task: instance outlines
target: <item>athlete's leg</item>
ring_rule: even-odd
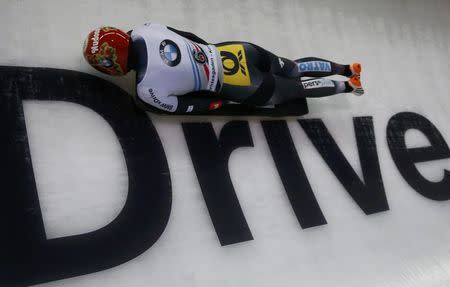
[[[249,44],[252,45],[259,55],[259,64],[258,68],[262,71],[285,77],[298,77],[296,76],[292,76],[292,71],[297,69],[297,64],[296,62],[283,57],[280,57],[268,51],[261,47],[254,44]]]
[[[302,82],[298,79],[299,75],[292,75],[292,70],[297,71],[298,65],[293,61],[275,55],[254,44],[242,42],[228,42],[224,43],[216,44],[221,55],[225,72],[224,81],[221,94],[224,98],[233,101],[252,105],[279,104],[300,98],[311,97],[322,97],[329,96],[341,93],[354,92],[355,88],[349,84],[351,82],[334,81],[327,79],[315,79]],[[359,90],[362,95],[362,89],[359,84]]]
[[[303,94],[307,97],[314,98],[325,97],[337,94],[351,92],[353,89],[349,85],[348,81],[336,81],[324,78],[316,78],[318,79],[313,79],[302,81],[300,82],[301,90],[301,94]]]
[[[339,64],[328,60],[314,57],[309,57],[300,59],[293,61],[283,57],[278,56],[254,44],[247,43],[247,45],[251,45],[258,53],[258,61],[255,63],[262,72],[269,72],[276,75],[292,78],[298,78],[303,76],[308,77],[324,77],[334,75],[342,75],[348,77],[355,75],[359,75],[361,72],[361,66],[359,63],[355,63],[348,65]]]
[[[302,98],[314,98],[325,97],[343,93],[353,93],[357,95],[362,95],[364,92],[357,76],[353,76],[349,81],[336,81],[324,78],[320,78],[302,81],[287,78],[278,76],[275,75],[275,87],[273,95],[269,103],[272,104],[279,104]]]
[[[355,63],[348,65],[339,64],[331,61],[319,58],[313,57],[308,57],[295,60],[296,66],[291,72],[291,77],[300,77],[304,76],[309,77],[324,77],[334,75],[340,75],[348,77],[355,75],[360,75],[361,71],[361,66],[359,63]]]

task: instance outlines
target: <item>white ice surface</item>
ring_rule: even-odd
[[[310,101],[310,113],[306,118],[322,118],[355,171],[361,175],[352,122],[354,116],[373,116],[382,173],[390,210],[367,217],[346,192],[321,158],[294,118],[288,121],[293,138],[314,192],[328,222],[325,226],[302,230],[295,218],[273,163],[258,120],[249,120],[255,147],[234,151],[229,164],[233,183],[255,240],[226,247],[220,247],[199,188],[179,121],[186,119],[151,116],[165,148],[173,184],[173,203],[170,221],[163,235],[151,249],[128,263],[106,271],[46,284],[41,286],[126,286],[130,287],[153,286],[415,286],[450,286],[450,202],[431,201],[416,193],[401,176],[393,162],[386,143],[386,124],[393,114],[405,111],[417,112],[431,120],[450,144],[450,103],[448,85],[450,78],[450,2],[443,0],[364,1],[358,0],[324,0],[132,1],[116,0],[102,1],[4,0],[1,5],[0,20],[3,30],[0,46],[0,65],[43,66],[84,71],[103,77],[132,92],[132,75],[119,79],[100,75],[85,63],[81,54],[81,46],[87,32],[101,25],[114,25],[126,30],[147,21],[159,22],[195,33],[211,42],[242,40],[253,42],[288,58],[319,56],[341,62],[361,61],[363,65],[363,83],[367,92],[364,97],[341,96]],[[120,212],[126,196],[127,178],[122,154],[112,131],[100,117],[85,108],[66,103],[46,103],[26,102],[25,109],[35,172],[47,236],[51,238],[89,232],[107,224]],[[430,180],[441,180],[443,168],[450,169],[449,159],[437,162],[420,164],[419,169]],[[409,146],[421,146],[427,142],[416,132],[407,136]],[[214,118],[214,125],[218,130],[227,120]]]

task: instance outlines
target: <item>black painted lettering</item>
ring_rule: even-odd
[[[339,148],[327,129],[322,120],[318,119],[304,120],[299,120],[300,124],[327,164],[350,195],[366,214],[371,214],[384,211],[389,210],[381,174],[380,169],[372,118],[370,117],[356,117],[354,120],[354,127],[359,155],[364,179],[364,183],[357,175]]]
[[[0,138],[0,150],[2,157],[0,164],[0,180],[2,184],[0,216],[2,231],[0,238],[0,264],[3,268],[0,272],[0,286],[26,286],[96,272],[119,265],[134,258],[148,249],[156,242],[166,226],[171,210],[171,193],[169,172],[164,152],[158,135],[151,122],[144,113],[136,109],[130,97],[118,88],[102,80],[82,73],[52,69],[0,67],[0,126],[2,134]],[[99,230],[84,234],[48,240],[46,238],[33,172],[23,112],[22,100],[50,100],[74,102],[90,108],[99,114],[109,123],[116,134],[123,149],[129,176],[129,187],[127,200],[121,213],[109,224]]]
[[[246,241],[254,239],[252,235],[241,208],[231,180],[228,168],[228,161],[232,151],[240,147],[252,147],[253,143],[250,131],[247,122],[241,121],[228,122],[222,129],[218,140],[211,123],[183,123],[182,125],[189,150],[208,210],[220,242],[222,246]]]
[[[295,214],[302,228],[307,228],[325,224],[327,223],[313,192],[293,142],[287,125],[285,121],[263,121],[262,124],[265,135],[271,151],[272,156]]]
[[[430,182],[420,174],[415,165],[417,163],[450,158],[450,150],[445,140],[437,128],[426,118],[418,114],[409,112],[395,114],[390,120],[387,129],[387,139],[391,155],[398,169],[404,178],[412,188],[425,197],[434,200],[442,201],[450,199],[450,171],[444,169],[444,176],[441,182]],[[405,133],[410,129],[414,129],[418,130],[426,136],[430,142],[430,146],[415,148],[407,148],[405,140]]]

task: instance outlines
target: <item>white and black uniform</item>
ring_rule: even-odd
[[[150,23],[134,29],[131,33],[133,58],[135,59],[133,64],[137,74],[137,95],[141,101],[164,111],[188,113],[208,109],[214,109],[222,103],[217,96],[222,86],[223,70],[221,59],[216,47],[208,44],[199,38],[199,43],[184,37],[176,30],[160,24]]]
[[[155,108],[172,113],[193,113],[214,110],[227,103],[238,103],[253,107],[257,106],[280,105],[300,98],[313,97],[323,97],[351,91],[351,87],[345,81],[334,81],[323,77],[337,74],[347,76],[352,74],[349,65],[343,65],[319,58],[304,58],[293,61],[276,55],[254,44],[245,42],[225,42],[212,45],[191,33],[177,30],[163,25],[151,23],[137,28],[130,33],[132,41],[130,47],[129,68],[137,71],[137,99],[151,110]],[[311,80],[301,81],[302,76],[316,78]]]

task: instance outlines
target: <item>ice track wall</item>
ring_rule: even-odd
[[[242,40],[253,42],[286,57],[318,56],[341,62],[362,61],[364,70],[361,78],[367,94],[363,97],[343,96],[309,101],[310,114],[303,118],[290,118],[280,122],[267,122],[267,118],[253,119],[238,117],[247,137],[230,153],[226,168],[253,240],[221,246],[214,220],[201,188],[205,182],[198,176],[198,163],[192,155],[192,145],[200,145],[186,138],[186,129],[202,122],[206,125],[202,135],[219,135],[229,118],[195,118],[149,116],[159,135],[167,160],[172,192],[172,211],[165,231],[151,248],[126,264],[100,272],[45,284],[41,286],[374,286],[450,286],[450,229],[448,222],[450,211],[448,173],[450,162],[448,158],[450,96],[448,92],[450,47],[450,1],[303,1],[115,1],[7,1],[2,2],[0,18],[4,31],[0,45],[0,65],[61,68],[90,73],[104,78],[133,93],[132,75],[121,79],[102,76],[85,64],[80,50],[86,33],[98,26],[107,24],[126,29],[148,21],[159,22],[195,33],[211,42]],[[46,239],[57,239],[91,232],[108,225],[119,215],[126,203],[129,176],[119,140],[109,124],[93,111],[68,103],[59,102],[25,101],[24,106],[25,121]],[[358,199],[351,191],[372,184],[383,197]],[[418,173],[406,175],[398,161],[410,158]],[[307,219],[307,207],[312,207],[317,220],[312,226],[298,219]],[[405,149],[414,150],[400,159],[395,152],[400,149],[403,129]],[[307,197],[314,204],[295,210],[307,199],[297,196],[306,192],[314,197]],[[379,202],[373,211],[363,204]],[[421,187],[414,183],[419,181],[431,183]],[[208,168],[201,172],[207,176]]]

